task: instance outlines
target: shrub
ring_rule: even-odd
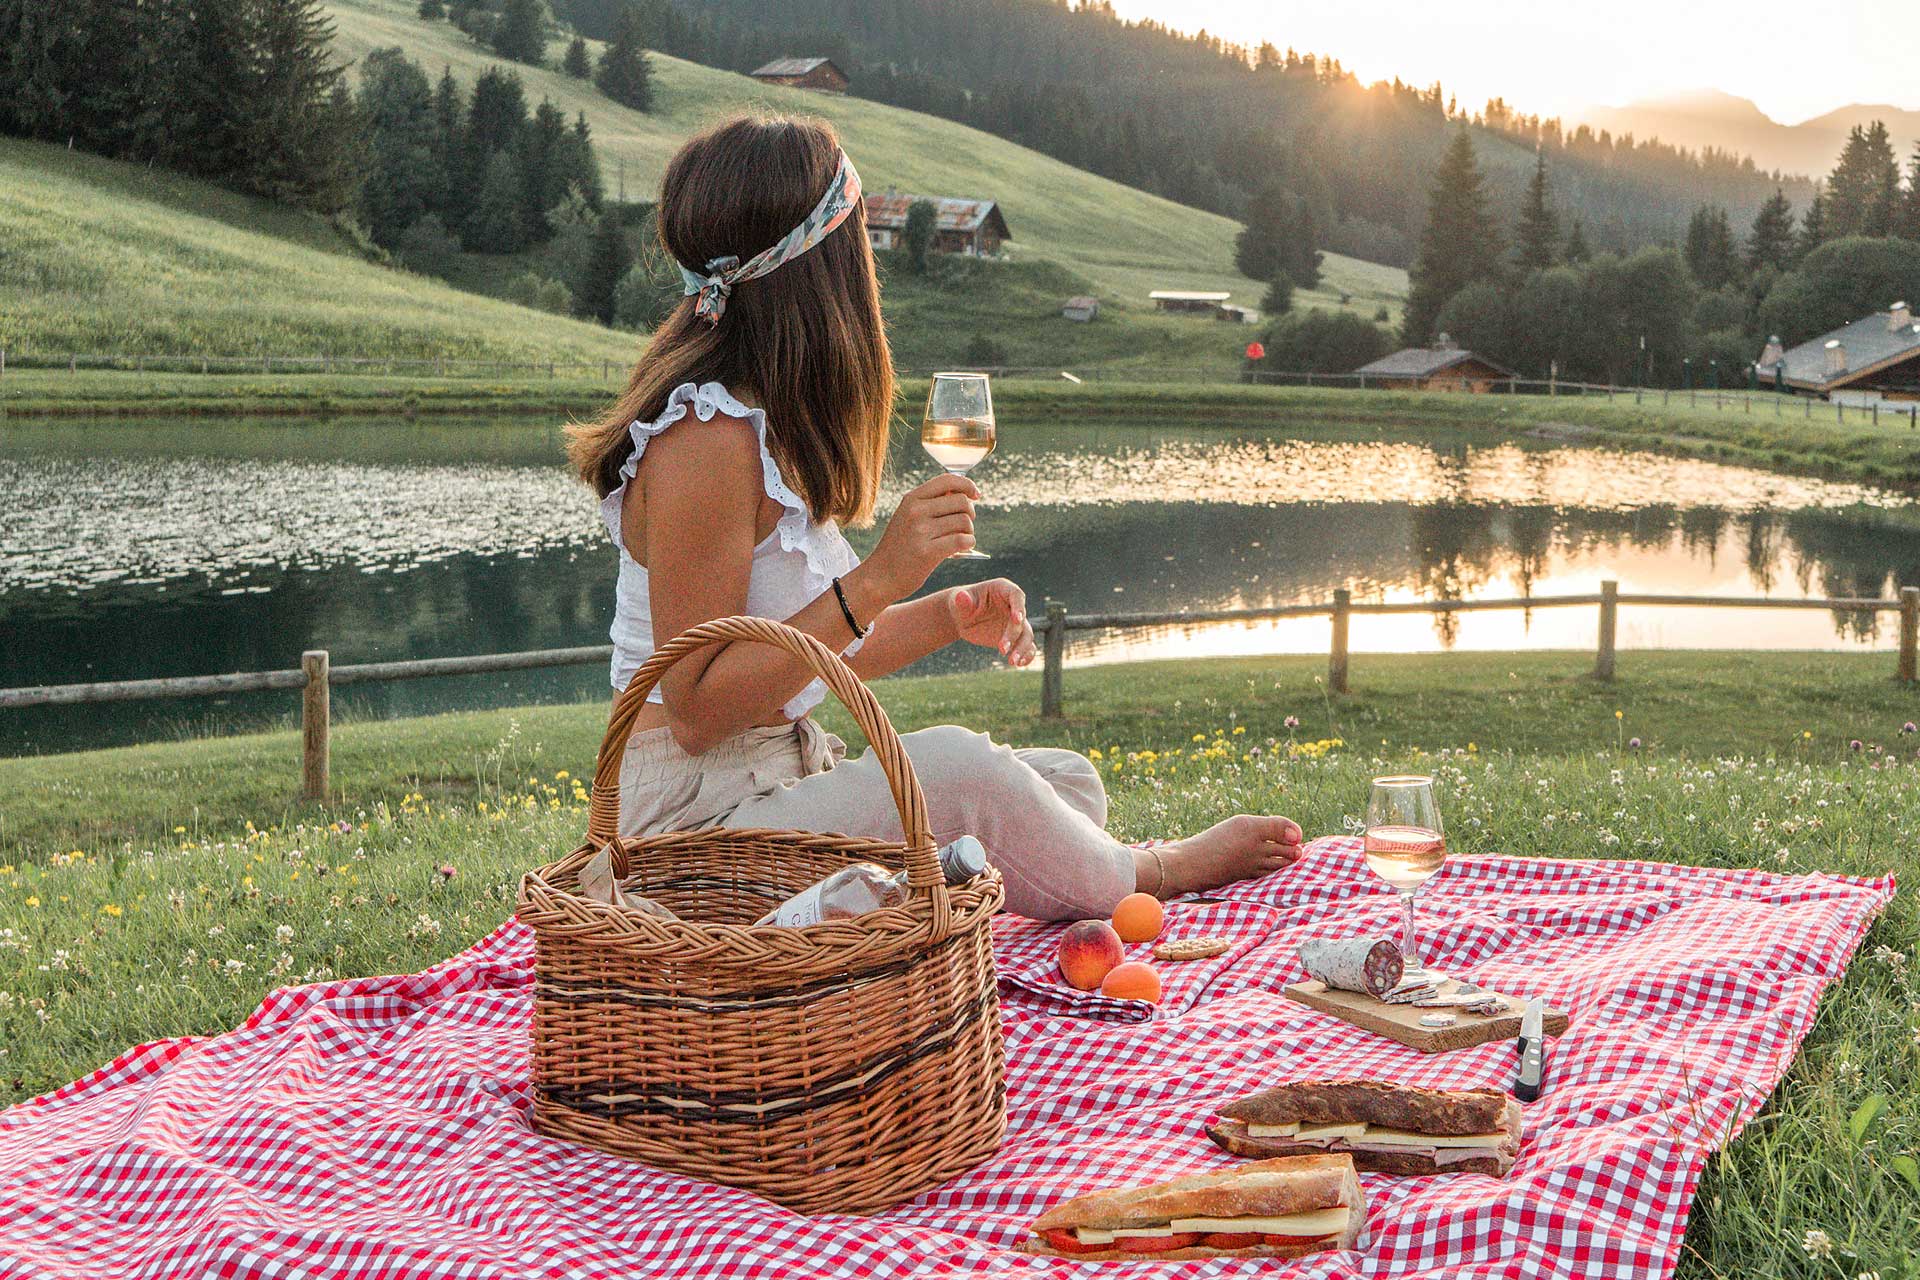
[[[509,281],[503,294],[508,300],[549,313],[565,315],[571,311],[573,302],[572,294],[565,284],[530,269]]]
[[[395,246],[395,252],[402,264],[415,271],[434,274],[449,265],[460,252],[460,244],[437,215],[427,214],[400,233]]]
[[[995,340],[983,334],[977,333],[970,338],[964,353],[964,361],[971,366],[1002,367],[1009,363],[1009,357],[1005,347]]]
[[[1382,356],[1389,350],[1390,335],[1382,328],[1349,312],[1314,309],[1286,316],[1266,334],[1264,367],[1278,371],[1349,372]]]

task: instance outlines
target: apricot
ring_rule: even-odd
[[[1112,920],[1115,930],[1125,943],[1140,943],[1151,942],[1160,936],[1164,923],[1163,906],[1157,898],[1144,892],[1134,892],[1122,898],[1113,912]]]
[[[1121,963],[1108,972],[1101,985],[1101,994],[1110,998],[1143,1000],[1152,1003],[1158,1003],[1162,993],[1161,979],[1156,969],[1150,964],[1138,961]]]
[[[1109,923],[1103,920],[1082,920],[1070,926],[1063,935],[1059,944],[1058,961],[1061,974],[1070,985],[1082,991],[1097,990],[1108,974],[1126,958],[1120,937]]]

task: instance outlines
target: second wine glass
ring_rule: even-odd
[[[1414,901],[1420,889],[1443,867],[1446,851],[1442,822],[1430,775],[1400,775],[1374,778],[1368,806],[1362,847],[1367,865],[1400,895],[1403,911],[1402,955],[1406,977],[1424,974],[1415,926]]]
[[[981,373],[943,372],[934,374],[922,425],[922,445],[930,456],[950,474],[964,475],[987,457],[995,447],[996,430],[988,375]],[[987,559],[989,555],[975,548],[955,553],[954,558]]]

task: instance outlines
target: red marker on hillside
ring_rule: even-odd
[[[1263,344],[1257,340],[1249,343],[1246,348],[1245,353],[1246,358],[1251,361],[1258,361],[1264,359],[1265,351]]]

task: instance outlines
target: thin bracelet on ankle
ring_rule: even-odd
[[[1158,874],[1155,896],[1159,897],[1165,892],[1167,885],[1167,877],[1163,859],[1156,848],[1149,844],[1145,850],[1153,857]]]
[[[840,578],[834,577],[831,586],[844,619],[856,638],[863,639],[869,634],[871,628],[862,628],[855,618],[843,590]]]

